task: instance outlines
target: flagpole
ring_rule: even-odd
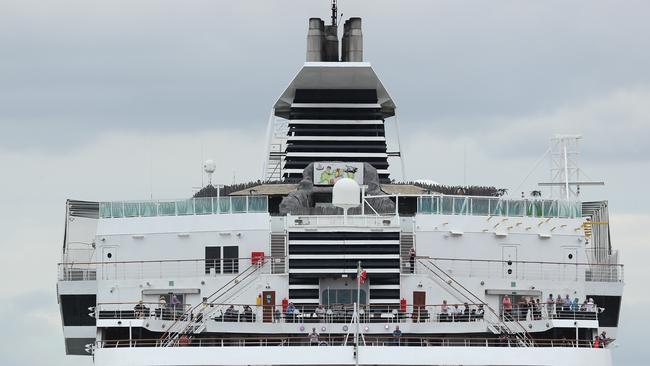
[[[355,364],[358,366],[359,362],[359,324],[360,318],[359,320],[360,310],[359,312],[360,306],[360,295],[361,273],[361,261],[358,261],[357,276],[357,290],[356,313],[356,324],[355,339],[356,355]]]

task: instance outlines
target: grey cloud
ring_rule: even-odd
[[[327,16],[327,3],[290,0],[263,2],[189,1],[182,5],[152,1],[130,2],[87,2],[72,0],[45,5],[41,2],[13,0],[0,15],[0,48],[6,50],[0,63],[0,144],[17,149],[28,148],[46,149],[67,147],[60,135],[91,139],[97,132],[117,128],[173,132],[227,126],[263,129],[271,104],[303,61],[307,16]],[[366,59],[372,61],[397,101],[404,127],[436,126],[438,133],[457,134],[476,129],[502,117],[517,118],[547,113],[564,105],[579,103],[633,85],[650,83],[645,67],[650,61],[650,26],[641,15],[650,10],[646,2],[601,2],[597,5],[584,1],[555,3],[564,10],[559,12],[552,3],[511,2],[445,2],[413,1],[402,3],[384,0],[343,2],[340,7],[345,16],[360,15],[364,17]]]

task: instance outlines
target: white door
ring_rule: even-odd
[[[511,278],[513,279],[517,277],[517,246],[503,246],[502,249],[503,271],[503,278]]]
[[[102,247],[102,280],[109,280],[116,279],[117,273],[117,247]]]
[[[563,268],[562,272],[564,273],[562,280],[577,280],[578,272],[578,258],[577,248],[564,248],[563,253],[563,260],[561,261]]]

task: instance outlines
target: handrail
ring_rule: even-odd
[[[254,263],[214,292],[206,298],[207,304],[213,303],[218,300],[223,296],[227,295],[232,290],[242,283],[252,275],[256,273],[263,267],[272,261],[261,261],[263,262]],[[195,310],[206,304],[206,301],[193,307],[186,312],[190,317],[190,322],[179,331],[173,331],[174,325],[176,325],[179,320],[174,321],[167,329],[167,330],[160,338],[161,340],[165,340],[168,345],[182,334],[186,334],[190,328],[194,326],[194,319],[192,316]],[[198,319],[201,327],[209,318],[209,313]],[[230,287],[226,289],[229,285]]]
[[[619,282],[623,280],[624,268],[623,264],[609,264],[575,263],[540,261],[515,261],[480,259],[461,259],[420,256],[413,257],[407,256],[401,256],[401,268],[403,273],[420,273],[417,265],[413,269],[412,262],[427,261],[432,262],[443,268],[443,270],[456,276],[530,280],[563,280],[597,282]],[[505,272],[503,268],[507,263],[512,272]]]
[[[532,339],[523,325],[517,321],[514,323],[519,326],[521,333],[514,332],[506,322],[499,316],[497,312],[484,301],[451,276],[441,269],[434,263],[430,261],[428,263],[438,271],[448,278],[448,280],[446,280],[439,274],[422,261],[419,262],[428,270],[450,288],[459,293],[463,297],[471,302],[476,301],[483,303],[486,309],[486,313],[496,317],[496,323],[490,320],[487,320],[494,326],[499,326],[499,329],[494,329],[501,332],[504,328],[508,334],[513,334],[525,345],[530,346],[534,345]],[[452,282],[461,288],[465,293],[452,285]]]
[[[78,262],[58,264],[60,281],[73,281],[90,279],[94,280],[100,277],[104,280],[121,279],[146,279],[161,278],[170,276],[187,277],[202,277],[218,275],[235,275],[242,270],[247,263],[254,264],[266,260],[273,260],[274,257],[266,256],[254,257],[207,259],[147,260],[104,262],[92,262],[84,263]],[[93,275],[85,274],[87,272]]]
[[[306,346],[345,347],[345,335],[319,335],[318,345],[311,343],[306,331],[304,336],[250,337],[189,337],[183,341],[177,340],[170,346],[177,347],[249,347]],[[477,337],[473,338],[447,337],[439,337],[408,335],[397,336],[387,335],[377,336],[364,334],[364,342],[361,346],[374,347],[393,346],[416,347],[520,347],[520,344],[507,337]],[[117,339],[115,340],[97,340],[95,344],[96,348],[160,347],[168,347],[159,339]],[[560,339],[535,339],[535,347],[562,348],[595,348],[592,341],[583,339],[578,340]]]
[[[431,195],[420,195],[417,199],[417,214],[426,214],[461,215],[492,216],[519,217],[554,218],[582,218],[582,205],[581,201],[561,200],[529,199],[518,199],[499,197],[462,196],[433,194]]]
[[[264,195],[249,195],[243,196],[203,197],[184,199],[161,200],[125,201],[99,202],[99,208],[100,218],[104,219],[117,218],[145,217],[168,216],[199,215],[243,213],[268,213],[268,197]]]

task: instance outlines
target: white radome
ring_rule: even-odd
[[[216,168],[216,163],[212,160],[210,159],[205,161],[203,166],[206,173],[211,174],[215,172]]]
[[[360,187],[358,183],[353,179],[347,178],[342,178],[335,183],[333,187],[333,197],[332,202],[334,206],[339,207],[346,209],[359,206],[360,204]]]

